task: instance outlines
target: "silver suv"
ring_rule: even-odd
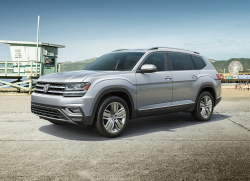
[[[154,47],[149,49],[120,49],[104,55],[99,58],[89,65],[84,70],[44,75],[40,77],[36,85],[36,89],[31,98],[31,111],[38,116],[55,124],[71,124],[85,127],[91,124],[96,132],[105,137],[117,137],[124,131],[127,126],[130,119],[147,116],[178,112],[190,112],[195,120],[202,121],[206,121],[210,119],[214,108],[221,100],[221,77],[207,58],[196,52],[180,49],[160,47]]]

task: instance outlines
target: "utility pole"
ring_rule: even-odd
[[[40,16],[38,16],[38,20],[37,31],[37,45],[36,50],[37,48],[36,61],[37,61],[36,66],[36,72],[37,74],[37,69],[38,59],[39,58],[38,55],[39,50],[38,52],[39,40],[39,28]],[[32,71],[31,74],[29,77],[29,96],[31,94],[32,88],[32,82],[33,84],[32,75],[33,77],[32,73]],[[33,69],[33,62],[31,62],[31,70]]]
[[[39,28],[40,16],[38,16],[38,20],[37,33],[37,63],[38,61],[38,51],[39,37]]]

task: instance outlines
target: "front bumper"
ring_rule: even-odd
[[[34,92],[33,92],[31,96],[31,102],[34,103],[43,104],[54,107],[54,106],[65,107],[81,107],[81,108],[83,111],[85,116],[90,116],[92,115],[91,108],[95,98],[95,93],[89,92],[88,92],[82,97],[65,97],[57,95],[53,95],[41,94]]]
[[[89,116],[85,116],[80,106],[79,108],[81,113],[73,114],[75,113],[71,113],[66,109],[71,107],[58,106],[43,104],[32,102],[31,103],[31,112],[37,115],[41,118],[49,121],[53,123],[65,124],[69,124],[78,125],[82,127],[86,127],[86,126],[91,124],[91,117]],[[74,107],[75,109],[75,106],[71,106]]]

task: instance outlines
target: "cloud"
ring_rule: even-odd
[[[62,44],[66,45],[66,48],[59,48],[59,61],[77,61],[86,59],[94,57],[98,57],[102,55],[110,52],[117,49],[121,49],[125,48],[129,49],[148,48],[157,46],[170,47],[180,48],[189,50],[196,51],[209,58],[212,58],[216,60],[227,60],[231,58],[250,58],[250,53],[249,49],[250,45],[250,39],[245,38],[241,38],[234,36],[219,36],[215,37],[198,35],[164,35],[160,34],[158,35],[150,34],[152,35],[138,37],[134,36],[126,37],[127,36],[113,37],[106,37],[95,39],[95,38],[86,40],[82,39],[76,39],[65,42]],[[10,61],[10,54],[9,47],[5,45],[4,47],[0,45],[0,51],[1,57],[0,61]]]
[[[218,60],[226,60],[232,58],[250,58],[249,44],[250,46],[250,40],[243,38],[238,38],[238,39],[227,37],[217,38],[205,37],[199,36],[194,38],[193,36],[154,36],[156,37],[150,36],[152,37],[140,38],[141,39],[123,37],[119,38],[105,38],[97,40],[89,40],[84,42],[80,41],[75,41],[72,46],[71,44],[67,45],[65,50],[61,50],[60,60],[63,61],[70,60],[71,54],[74,54],[74,60],[81,60],[93,57],[101,56],[103,54],[108,53],[114,50],[119,49],[125,48],[129,49],[148,48],[157,46],[170,47],[181,48],[195,51],[199,52],[207,57],[212,58]],[[71,52],[70,54],[66,52]]]

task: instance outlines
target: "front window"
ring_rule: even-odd
[[[159,53],[154,53],[148,56],[144,62],[143,61],[143,65],[148,64],[152,64],[156,66],[158,72],[159,71],[166,71],[166,53],[158,52]]]
[[[84,70],[95,70],[114,71],[128,71],[133,69],[133,68],[140,59],[145,53],[146,52],[123,52],[119,53],[112,53],[104,55],[99,58],[85,68]]]

